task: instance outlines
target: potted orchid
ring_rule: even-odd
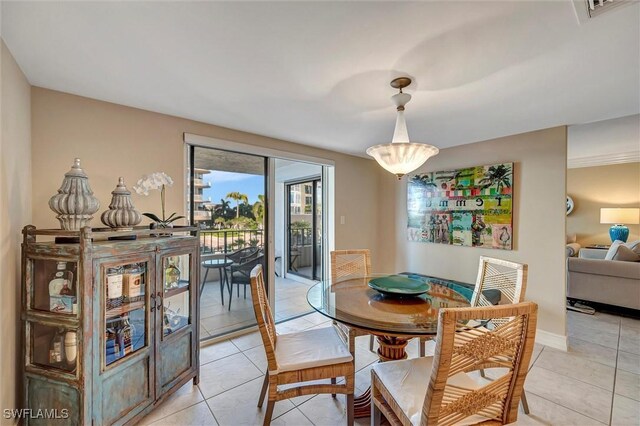
[[[152,213],[144,213],[142,214],[155,222],[158,228],[168,228],[173,227],[172,223],[177,220],[184,218],[184,216],[179,216],[175,212],[167,217],[165,215],[165,196],[166,186],[173,186],[173,179],[164,172],[156,172],[151,174],[145,175],[140,179],[137,182],[133,187],[137,194],[147,196],[151,190],[160,190],[162,215],[161,218]]]

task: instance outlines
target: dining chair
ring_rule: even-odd
[[[359,278],[367,276],[371,273],[370,249],[358,249],[356,250],[339,250],[331,251],[331,285],[354,278]],[[369,335],[369,350],[373,352],[374,340],[374,336],[360,330],[352,328],[340,323],[334,321],[334,325],[339,331],[349,347],[350,352],[355,356],[355,337]]]
[[[273,316],[266,293],[262,265],[257,265],[251,272],[251,291],[253,307],[266,354],[267,362],[267,370],[257,406],[261,408],[268,389],[268,402],[263,424],[270,425],[275,402],[303,395],[331,393],[334,398],[338,394],[345,394],[347,401],[347,424],[352,426],[354,421],[354,393],[355,369],[353,357],[334,328],[327,327],[286,334],[277,335]],[[310,384],[305,382],[330,378],[331,383]],[[278,385],[297,384],[279,391]],[[337,384],[338,377],[344,377],[344,383]]]
[[[245,257],[242,263],[234,263],[229,268],[228,280],[230,293],[228,310],[230,311],[231,309],[233,290],[233,286],[237,285],[237,297],[240,298],[240,286],[244,286],[244,297],[246,300],[246,293],[247,286],[250,286],[250,276],[251,272],[256,265],[264,265],[265,257],[261,252],[257,252],[257,254],[252,255],[249,257]]]
[[[485,292],[489,290],[496,290],[500,292],[500,304],[516,304],[524,301],[526,289],[528,273],[528,265],[484,256],[480,256],[476,284],[470,302],[471,307],[485,307],[494,306],[485,296]],[[524,414],[530,414],[525,392],[523,390],[522,395],[522,403]],[[420,356],[425,356],[425,351],[426,339],[422,338],[420,343]],[[498,326],[503,319],[497,319],[491,322],[493,326]],[[484,369],[480,369],[480,373],[483,378],[486,378]]]
[[[534,346],[537,317],[537,305],[531,301],[522,303],[482,307],[444,308],[439,311],[437,339],[434,356],[387,362],[374,365],[372,369],[372,403],[371,426],[379,426],[382,413],[392,425],[441,425],[490,423],[507,424],[517,421],[518,407]],[[489,367],[501,367],[504,374],[492,382],[487,382],[470,373]],[[496,329],[480,328],[468,325],[470,321],[482,323],[490,320],[495,323],[499,319]]]

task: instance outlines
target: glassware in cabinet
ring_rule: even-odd
[[[37,366],[49,368],[54,368],[69,373],[75,372],[78,358],[78,335],[77,330],[64,327],[44,324],[36,322],[29,322],[30,338],[30,363]]]
[[[163,257],[162,261],[163,281],[162,304],[162,314],[163,338],[191,324],[190,307],[191,254],[181,254]]]
[[[29,307],[34,310],[50,312],[69,315],[76,315],[78,306],[77,263],[69,260],[31,259],[30,264],[32,284],[30,294]]]
[[[104,335],[104,346],[103,351],[105,358],[105,365],[107,366],[134,353],[148,344],[147,335],[147,304],[146,297],[149,278],[147,272],[147,262],[134,263],[117,265],[112,265],[104,269],[104,286],[105,314],[103,331]]]

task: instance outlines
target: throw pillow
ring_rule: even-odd
[[[628,248],[638,255],[640,255],[640,240],[636,240],[636,241],[625,243],[624,246]]]
[[[616,254],[618,250],[619,247],[623,244],[625,243],[621,242],[623,241],[617,240],[613,242],[612,243],[605,257],[605,260],[613,260],[613,258]]]
[[[606,258],[604,259],[609,260],[631,262],[640,262],[640,256],[624,245],[622,244],[617,244],[610,260]],[[610,253],[608,251],[607,256],[608,257]]]

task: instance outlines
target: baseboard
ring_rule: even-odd
[[[568,348],[567,343],[567,336],[551,333],[537,328],[536,333],[535,342],[543,345],[551,347],[555,349],[561,350],[566,352]]]

